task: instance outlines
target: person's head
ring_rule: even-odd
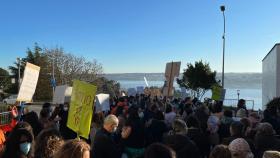
[[[172,125],[173,131],[177,134],[183,134],[183,135],[187,134],[187,126],[185,122],[183,120],[179,119],[175,119]]]
[[[18,122],[16,126],[15,126],[13,130],[21,129],[25,129],[29,131],[31,133],[32,133],[33,136],[33,129],[29,123],[25,122]]]
[[[212,105],[211,110],[212,113],[221,113],[223,110],[223,102],[221,101],[217,101],[219,102],[214,102],[216,103]]]
[[[244,127],[242,123],[238,121],[235,121],[231,123],[230,128],[230,132],[231,136],[242,136],[243,129]]]
[[[6,142],[6,148],[3,157],[18,157],[21,155],[25,155],[26,157],[30,153],[33,142],[34,137],[32,133],[28,130],[24,128],[16,128],[18,129],[14,129],[10,134]]]
[[[246,105],[245,106],[246,102],[244,99],[240,99],[238,102],[237,107],[240,108],[247,108],[245,107]]]
[[[174,150],[173,150],[169,147],[163,144],[158,143],[154,143],[149,146],[148,147],[145,151],[144,158],[176,158],[176,154]]]
[[[47,109],[49,112],[50,114],[52,111],[51,104],[47,102],[43,104],[42,109]]]
[[[49,109],[43,108],[40,112],[40,118],[43,119],[48,119],[50,117],[50,113]]]
[[[138,108],[135,106],[131,106],[128,110],[128,117],[131,119],[139,118],[138,112]]]
[[[218,145],[216,146],[212,149],[212,150],[210,154],[210,157],[208,158],[231,158],[231,154],[228,148],[228,146],[222,145]]]
[[[249,145],[245,139],[241,138],[238,138],[234,140],[229,144],[229,149],[231,153],[231,157],[234,158],[253,158],[253,154],[252,153]]]
[[[110,114],[112,115],[108,115],[104,120],[103,127],[106,131],[110,133],[114,133],[117,129],[119,122],[118,118],[114,115]]]
[[[64,143],[63,145],[58,151],[55,155],[54,158],[90,158],[90,146],[85,142],[81,140],[76,140],[70,140]],[[110,152],[109,150],[108,152]]]
[[[275,132],[271,124],[266,122],[267,123],[260,123],[257,127],[257,133],[256,133],[257,135],[270,136],[275,134]]]
[[[188,127],[189,128],[193,128],[191,127],[196,128],[200,128],[200,125],[198,120],[197,117],[193,116],[195,115],[189,115],[191,116],[187,117],[186,123]]]
[[[233,115],[231,110],[224,110],[224,116],[227,117],[232,118],[233,116]]]
[[[252,114],[251,112],[248,119],[250,120],[252,127],[256,127],[257,124],[260,123],[260,119],[261,120],[259,115],[257,114],[259,113],[254,112]]]
[[[62,146],[63,142],[62,138],[58,130],[57,130],[53,128],[48,128],[50,129],[45,129],[41,131],[36,139],[35,152],[35,156],[47,158],[49,158],[53,157],[55,152],[58,151],[59,147]]]
[[[33,111],[30,112],[22,116],[23,120],[24,121],[28,123],[29,123],[33,130],[34,134],[34,136],[37,136],[40,131],[42,128],[41,124],[39,122],[39,118],[37,113]],[[20,124],[19,122],[18,124]]]
[[[263,155],[263,158],[280,158],[280,152],[278,151],[265,151]]]

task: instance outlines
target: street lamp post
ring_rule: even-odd
[[[18,66],[18,93],[20,89],[20,84],[21,80],[20,82],[21,75],[20,73],[21,69],[20,71],[21,63],[21,58],[17,58]]]
[[[223,37],[222,35],[223,41],[223,54],[222,69],[222,86],[224,89],[224,67],[225,53],[225,27],[226,29],[225,20],[225,16],[224,12],[225,10],[225,6],[220,6],[220,8],[223,14],[224,24]]]

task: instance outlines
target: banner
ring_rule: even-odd
[[[219,86],[213,86],[212,89],[212,100],[221,101],[222,101],[226,98],[225,97],[226,90]]]
[[[23,80],[21,84],[17,99],[17,101],[20,101],[31,102],[36,89],[36,86],[38,81],[40,69],[40,67],[27,62],[25,68],[24,73]]]
[[[88,139],[92,117],[93,111],[93,104],[95,96],[97,89],[97,87],[88,83],[76,80],[73,81],[73,86],[71,99],[68,117],[67,123],[67,127],[68,127],[77,133],[78,136],[81,136],[87,139]]]
[[[96,95],[95,109],[95,113],[97,113],[103,111],[108,111],[110,110],[110,106],[109,99],[110,95],[109,94],[105,94],[101,93],[101,94]]]
[[[68,87],[67,85],[63,85],[61,86],[56,86],[53,98],[53,102],[51,103],[56,104],[64,104],[65,100],[65,94]]]

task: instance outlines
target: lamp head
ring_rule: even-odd
[[[221,11],[224,12],[225,10],[225,6],[223,5],[221,6],[220,7]]]

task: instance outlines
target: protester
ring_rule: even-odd
[[[220,123],[220,120],[223,114],[222,111],[223,110],[222,105],[223,107],[222,102],[216,102],[211,108],[211,113],[210,117],[209,117],[207,122],[209,135],[209,140],[211,145],[214,146],[218,144],[219,144],[219,136],[218,132]]]
[[[168,127],[171,127],[173,122],[174,122],[174,121],[176,117],[176,113],[172,110],[172,107],[169,103],[166,107],[165,116],[165,121]]]
[[[271,124],[267,123],[262,123],[257,127],[257,131],[254,142],[255,142],[257,153],[256,157],[262,157],[263,153],[268,150],[275,150],[280,151],[280,141],[279,139],[275,137],[275,132]]]
[[[188,117],[186,123],[188,127],[188,129],[187,136],[193,141],[194,141],[198,148],[200,152],[202,157],[207,157],[209,155],[210,149],[210,144],[207,136],[206,133],[203,133],[200,127],[200,125],[198,119],[193,115],[192,115]]]
[[[164,133],[168,132],[169,130],[165,122],[164,121],[164,117],[163,112],[159,111],[156,111],[154,115],[153,119],[152,119],[147,123],[146,138],[146,145],[150,145],[150,144],[158,142],[162,142]]]
[[[228,146],[222,145],[218,145],[214,147],[211,152],[209,158],[231,158],[231,153],[228,148]]]
[[[31,158],[32,156],[31,150],[34,138],[33,134],[28,130],[24,128],[19,128],[12,131],[7,139],[5,149],[2,158]]]
[[[112,136],[113,133],[117,130],[118,124],[119,123],[118,118],[114,115],[108,115],[104,120],[103,127],[98,131],[97,132],[94,141],[92,149],[92,158],[120,158],[122,153],[120,147],[119,148]]]
[[[173,150],[169,147],[165,145],[159,143],[155,143],[153,144],[152,144],[146,149],[144,158],[176,158],[176,154],[174,150]]]
[[[229,144],[229,149],[231,153],[231,157],[234,158],[254,158],[253,152],[252,154],[249,144],[246,141],[246,140],[242,138],[238,138],[234,140]]]
[[[70,140],[65,143],[59,150],[55,155],[54,158],[90,158],[90,147],[86,142],[79,140],[73,139],[75,140]],[[108,150],[108,152],[112,152],[110,151]]]
[[[138,114],[138,108],[134,106],[133,106],[129,108],[128,113],[128,118],[124,126],[121,134],[123,139],[123,144],[125,148],[124,147],[124,152],[128,158],[136,158],[141,157],[144,155],[145,139],[145,126],[143,122],[141,120]]]
[[[190,140],[187,136],[179,134],[173,134],[175,135],[170,135],[166,137],[165,136],[164,143],[170,147],[176,152],[177,158],[185,158],[186,156],[186,154],[188,158],[200,158],[201,156],[199,152],[199,150],[194,142]]]
[[[53,158],[54,155],[63,144],[64,141],[63,140],[58,130],[57,130],[53,128],[48,128],[50,129],[45,129],[39,133],[38,137],[36,138],[35,153],[35,158]]]

